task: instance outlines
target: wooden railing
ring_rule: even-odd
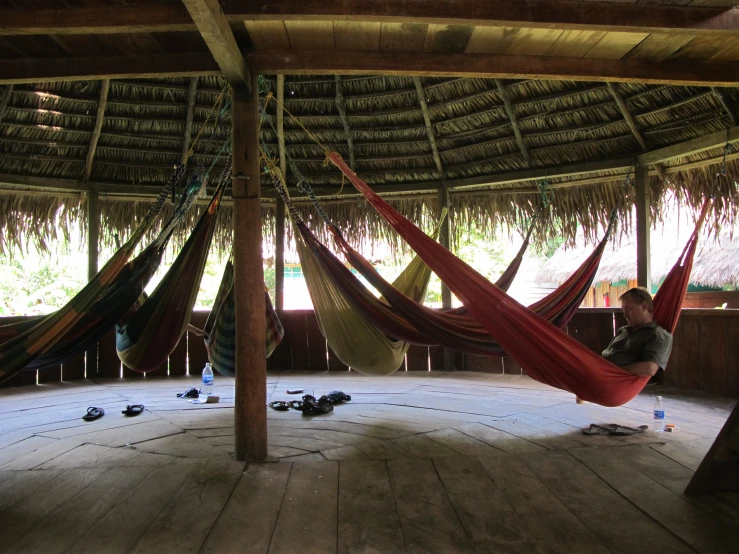
[[[673,350],[662,382],[669,385],[739,398],[739,310],[683,310],[673,341]],[[274,370],[348,371],[348,367],[340,361],[327,345],[312,310],[283,312],[281,319],[286,331],[284,340],[268,360],[268,368]],[[86,378],[143,378],[143,375],[122,366],[115,352],[115,338],[112,331],[98,343],[96,356],[80,357],[58,367],[46,368],[37,372],[24,371],[1,386],[14,386],[48,382],[76,380]],[[585,308],[579,310],[567,327],[567,332],[595,352],[601,352],[614,336],[615,330],[626,324],[617,308]],[[207,360],[205,348],[201,338],[188,333],[169,358],[168,363],[147,375],[156,376],[199,374]],[[509,357],[485,357],[456,353],[456,370],[519,375],[523,372],[519,365]],[[412,371],[442,370],[444,365],[443,348],[410,346],[403,370]],[[208,313],[195,311],[191,322],[201,328]],[[0,318],[0,324],[10,323],[18,318]]]

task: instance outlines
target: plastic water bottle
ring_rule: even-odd
[[[204,369],[202,373],[202,394],[207,396],[211,396],[213,387],[214,377],[213,371],[209,363],[206,363]]]
[[[657,396],[655,401],[654,410],[654,432],[663,432],[665,423],[665,413],[662,402],[662,396]]]

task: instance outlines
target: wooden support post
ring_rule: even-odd
[[[650,254],[650,223],[651,196],[649,186],[648,167],[637,164],[635,174],[636,205],[637,239],[637,278],[638,286],[646,288],[651,291]]]
[[[439,238],[439,243],[450,250],[451,221],[452,213],[450,207],[448,214],[441,226]],[[448,348],[444,348],[444,371],[453,371],[455,368],[455,358],[454,351]],[[442,282],[441,288],[442,306],[443,309],[452,309],[452,295],[450,289]],[[449,189],[443,186],[439,190],[439,214],[449,203]]]
[[[346,139],[348,146],[350,158],[350,166],[352,170],[355,170],[355,158],[353,137],[346,113],[346,106],[343,94],[340,75],[335,75],[336,89],[336,103],[344,129]]]
[[[284,260],[285,238],[285,205],[282,199],[278,198],[276,202],[275,263],[275,308],[280,315],[284,309]],[[284,75],[280,74],[277,77],[277,131],[278,147],[280,162],[280,170],[287,184],[287,164],[284,137]]]
[[[194,111],[196,103],[198,79],[198,77],[192,77],[190,81],[188,92],[188,108],[186,117],[183,142],[180,161],[181,164],[186,164],[188,158],[191,142],[192,125],[194,117]]]
[[[2,94],[0,97],[0,122],[2,122],[3,116],[12,95],[14,85],[10,84],[5,86]]]
[[[93,161],[96,151],[98,141],[100,137],[104,120],[104,115],[106,107],[110,84],[110,79],[102,79],[101,88],[97,113],[96,122],[87,155],[86,160],[83,177],[83,182],[88,182],[91,174]]]
[[[88,245],[88,280],[91,280],[98,272],[99,244],[100,218],[100,214],[99,197],[98,193],[94,191],[90,191],[87,196],[87,211],[88,227],[87,231]]]
[[[256,73],[251,76],[250,93],[241,87],[232,87],[233,211],[234,232],[235,308],[236,336],[235,358],[236,362],[235,419],[235,456],[238,461],[263,462],[267,455],[265,328],[260,194],[258,86]]]
[[[524,142],[522,134],[519,127],[513,105],[504,84],[501,79],[495,79],[499,95],[504,102],[505,110],[510,120],[518,145],[527,167],[530,166],[530,155]]]

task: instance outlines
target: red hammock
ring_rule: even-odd
[[[607,361],[544,319],[518,303],[445,248],[428,237],[412,223],[396,211],[380,197],[348,167],[337,153],[330,153],[329,158],[387,221],[463,303],[469,311],[520,365],[531,378],[554,387],[572,392],[584,400],[611,407],[622,405],[634,398],[648,382],[648,378],[634,375]],[[707,203],[693,233],[680,258],[670,272],[655,298],[655,320],[668,331],[673,331],[677,323],[697,244],[698,233],[708,209]]]

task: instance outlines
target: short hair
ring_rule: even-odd
[[[649,313],[653,313],[654,308],[653,304],[653,300],[651,295],[647,289],[639,287],[635,287],[630,289],[625,292],[619,297],[619,301],[625,299],[623,298],[628,298],[639,303],[645,303]]]

